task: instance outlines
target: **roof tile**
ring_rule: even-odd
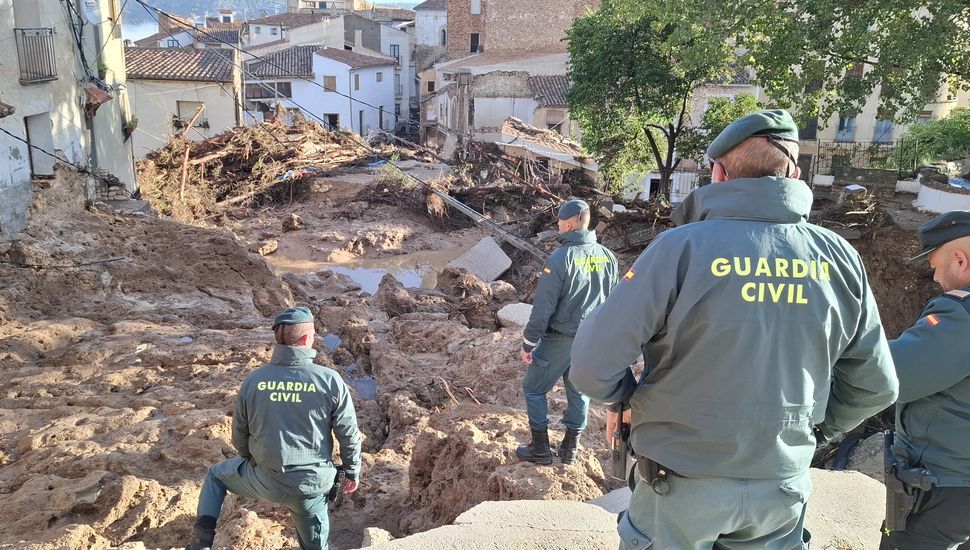
[[[528,80],[530,87],[535,95],[537,101],[541,107],[568,107],[567,96],[570,85],[568,78],[564,75],[549,75],[545,76],[531,76]]]
[[[278,25],[289,28],[297,28],[319,23],[329,17],[322,14],[302,13],[294,13],[287,12],[248,21],[249,25]]]
[[[215,82],[230,82],[233,78],[233,69],[232,54],[223,50],[215,49],[137,48],[125,48],[125,56],[127,71],[127,78],[131,80],[169,80]]]
[[[393,57],[380,57],[367,55],[348,50],[336,48],[324,48],[315,53],[321,56],[347,65],[354,69],[393,65],[397,63]]]
[[[324,46],[318,44],[313,45],[300,45],[261,56],[262,60],[251,62],[246,69],[253,76],[264,78],[269,77],[313,77],[313,54]]]

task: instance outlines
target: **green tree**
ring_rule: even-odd
[[[728,6],[720,0],[671,0],[658,16],[662,24],[683,28],[703,27],[709,32],[698,38],[714,45],[727,42],[737,46],[739,61],[754,68],[759,82],[777,105],[797,109],[803,121],[818,115],[824,122],[835,112],[858,112],[872,94],[879,94],[882,111],[901,121],[912,121],[946,84],[951,94],[970,87],[970,5],[966,0],[788,0],[782,2],[765,2],[761,0],[736,0]]]
[[[947,117],[912,126],[901,143],[894,152],[893,159],[895,166],[917,168],[922,165],[937,161],[961,160],[967,156],[967,151],[970,151],[970,108],[956,108]]]
[[[731,45],[704,40],[704,27],[665,22],[657,16],[663,14],[664,6],[659,0],[604,0],[600,9],[576,20],[567,34],[570,57],[569,77],[573,84],[568,96],[572,116],[583,129],[583,145],[599,158],[608,177],[614,181],[622,181],[628,173],[655,168],[661,173],[661,190],[668,191],[672,174],[681,160],[675,153],[679,140],[688,133],[690,101],[696,87],[728,76],[734,56]]]
[[[685,158],[691,158],[700,164],[703,160],[705,152],[710,143],[726,126],[745,115],[759,111],[762,107],[754,96],[743,92],[732,98],[724,97],[713,97],[708,100],[708,106],[698,127],[692,128],[682,137],[678,147],[680,155]]]

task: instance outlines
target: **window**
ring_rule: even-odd
[[[385,110],[383,105],[379,107],[379,127],[382,131],[384,128],[384,112]]]
[[[260,99],[265,99],[277,97],[292,98],[291,82],[256,82],[245,84],[245,96],[247,100]]]
[[[390,44],[390,55],[396,59],[396,64],[400,65],[400,46],[396,44]]]
[[[927,124],[932,120],[933,116],[932,111],[921,111],[916,119],[915,124]]]
[[[470,53],[476,53],[479,51],[480,43],[480,35],[477,33],[472,33],[470,36]]]
[[[324,115],[324,119],[327,126],[331,129],[335,129],[339,128],[339,114],[329,113]]]
[[[166,47],[170,48],[174,48],[179,46],[179,44],[177,40],[173,38],[171,38],[166,41]]]
[[[225,23],[231,23],[232,21],[232,17],[228,15],[223,15],[222,18],[222,22]]]
[[[881,143],[891,142],[893,138],[893,131],[894,127],[892,118],[881,113],[876,122],[873,135],[873,141]]]
[[[435,81],[429,81],[427,84],[427,92],[431,93],[435,91]]]
[[[471,0],[471,6],[470,13],[473,15],[477,15],[481,14],[481,0]]]
[[[324,75],[323,78],[323,83],[324,87],[327,92],[335,92],[337,88],[336,80],[336,76],[332,76]]]
[[[383,72],[377,72],[376,75],[376,82],[382,82],[383,80]]]
[[[446,46],[447,38],[447,33],[446,29],[442,29],[441,31],[440,44],[442,46]]]
[[[395,117],[400,117],[401,115],[401,105],[400,103],[396,103],[395,106]]]
[[[183,127],[194,117],[201,107],[203,110],[202,114],[195,120],[194,127],[201,127],[208,128],[208,124],[204,116],[204,103],[195,101],[177,101],[177,118]]]
[[[359,92],[360,88],[360,74],[358,74],[360,73],[354,74],[354,90]]]
[[[863,76],[864,70],[864,63],[857,63],[847,70],[846,77],[859,77]]]
[[[270,30],[270,34],[273,36],[277,36],[278,34],[279,29],[276,27],[271,27]]]
[[[836,142],[850,142],[854,141],[854,135],[856,124],[856,119],[855,115],[842,114],[840,115],[836,137]]]
[[[358,127],[358,131],[360,135],[364,135],[364,110],[359,110],[358,116],[358,120],[359,124]]]
[[[257,26],[259,25],[255,26],[254,25],[253,30],[254,34],[261,34],[261,26]]]

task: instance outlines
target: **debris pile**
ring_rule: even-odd
[[[309,176],[321,176],[341,167],[365,164],[394,154],[414,158],[417,154],[411,151],[387,146],[370,146],[352,133],[327,129],[311,121],[303,120],[292,126],[269,124],[236,127],[198,143],[183,137],[177,137],[139,163],[138,177],[142,192],[159,212],[184,222],[194,222],[223,211],[227,207],[271,201],[280,202],[293,200],[296,184]]]

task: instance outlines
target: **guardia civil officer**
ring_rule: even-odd
[[[924,252],[914,259],[928,258],[935,279],[945,292],[931,300],[923,310],[918,321],[895,340],[889,342],[899,382],[894,453],[915,468],[924,467],[936,481],[936,486],[918,497],[916,507],[906,519],[904,530],[885,531],[880,549],[923,550],[970,549],[970,405],[970,211],[952,211],[935,218],[918,229]]]
[[[567,400],[567,409],[563,417],[566,432],[557,452],[563,464],[574,462],[580,434],[586,425],[589,400],[574,387],[570,378],[570,349],[579,323],[595,307],[604,301],[610,290],[617,282],[618,270],[616,258],[609,249],[597,243],[595,232],[588,230],[590,216],[589,205],[581,200],[570,200],[560,207],[557,214],[559,238],[563,243],[548,259],[540,275],[529,321],[524,330],[521,361],[529,367],[522,382],[532,439],[531,444],[518,446],[516,453],[520,459],[541,464],[550,464],[554,461],[548,438],[547,394],[561,377],[564,382]]]
[[[578,389],[596,400],[612,403],[628,401],[633,410],[630,445],[637,455],[637,481],[630,503],[617,525],[625,549],[691,549],[793,549],[807,547],[808,533],[803,531],[806,503],[812,488],[809,468],[816,446],[815,426],[822,440],[847,431],[894,402],[898,388],[891,357],[860,256],[838,235],[806,222],[814,199],[811,190],[798,177],[798,129],[787,111],[773,110],[747,115],[728,126],[709,147],[714,183],[690,194],[680,214],[684,225],[661,233],[633,264],[606,301],[581,323],[572,351],[572,381]],[[636,380],[630,367],[642,352],[646,366],[642,379]]]
[[[188,548],[195,550],[211,547],[215,534],[215,526],[227,491],[243,496],[281,504],[289,510],[294,521],[301,550],[326,549],[329,527],[326,496],[334,483],[336,471],[332,458],[334,434],[339,442],[341,462],[347,478],[340,489],[344,494],[356,491],[361,463],[361,442],[354,407],[347,386],[335,371],[314,364],[315,350],[311,349],[314,338],[313,316],[306,307],[288,308],[275,318],[273,326],[276,342],[270,362],[249,374],[243,383],[237,398],[232,425],[232,442],[240,456],[211,466],[202,487],[195,530],[197,541]]]

